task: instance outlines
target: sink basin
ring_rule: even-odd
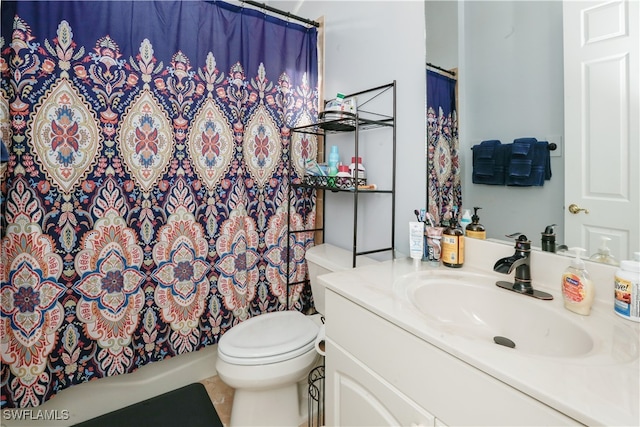
[[[556,311],[549,301],[540,301],[495,287],[496,277],[459,272],[435,274],[426,271],[415,273],[399,279],[395,286],[404,290],[406,296],[423,315],[447,333],[507,346],[514,344],[513,351],[542,356],[557,357],[574,357],[587,354],[594,348],[594,342],[590,334],[576,322]]]

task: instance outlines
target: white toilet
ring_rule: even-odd
[[[235,389],[230,426],[299,426],[301,422],[298,383],[306,379],[308,374],[317,363],[319,355],[314,346],[320,327],[319,316],[306,316],[296,311],[284,311],[263,314],[249,319],[231,328],[219,340],[216,367],[219,376],[226,384]],[[321,314],[324,310],[324,288],[316,281],[317,275],[351,268],[351,252],[328,244],[322,244],[309,249],[306,254],[312,291],[316,308]],[[361,256],[357,260],[358,266],[377,261]]]

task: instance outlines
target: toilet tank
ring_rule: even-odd
[[[324,314],[325,304],[324,288],[316,278],[320,275],[352,268],[352,252],[332,245],[324,243],[310,248],[306,251],[306,259],[308,267],[310,282],[316,310]],[[365,265],[379,263],[374,259],[361,255],[356,258],[356,266],[360,267]]]

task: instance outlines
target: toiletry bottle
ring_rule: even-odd
[[[448,226],[443,232],[441,242],[442,248],[441,259],[444,266],[455,268],[459,268],[463,266],[464,260],[464,236],[462,230],[458,225],[457,219],[455,213],[454,213],[449,222]]]
[[[338,171],[335,177],[335,183],[336,187],[343,189],[354,189],[354,182],[351,177],[350,173],[347,166],[340,163],[338,165]]]
[[[351,178],[351,175],[348,166],[340,164],[338,166],[338,172],[336,175],[337,177],[350,178]]]
[[[466,232],[468,225],[470,225],[472,221],[472,218],[469,210],[468,209],[464,209],[462,217],[460,220],[460,226],[463,231],[466,237]]]
[[[615,294],[614,307],[615,313],[626,319],[631,320],[636,322],[640,322],[640,252],[634,252],[634,260],[624,260],[620,262],[620,268],[616,271],[614,283],[615,289]]]
[[[442,244],[441,245],[442,235],[444,230],[443,227],[438,227],[431,225],[427,225],[425,228],[426,238],[427,236],[426,245],[426,252],[427,250],[426,258],[430,266],[434,267],[438,267],[440,263],[441,256],[441,252]]]
[[[616,259],[611,255],[610,250],[607,245],[607,241],[611,240],[609,237],[601,236],[602,244],[598,249],[599,250],[588,259],[592,261],[603,263],[616,266],[619,265]]]
[[[359,180],[363,180],[366,178],[365,169],[362,163],[362,157],[358,157],[357,162],[355,157],[351,157],[351,164],[349,165],[349,169],[353,178],[358,178]]]
[[[542,250],[549,252],[556,252],[556,244],[555,240],[556,236],[554,231],[555,223],[550,225],[546,226],[545,230],[541,233],[542,235],[541,241],[542,245]]]
[[[413,260],[414,266],[419,267],[421,262],[424,255],[424,223],[415,221],[411,221],[413,222],[409,222],[409,226],[410,232],[409,236],[410,252],[410,256]]]
[[[571,248],[570,250],[575,251],[576,255],[562,277],[562,290],[564,301],[564,306],[569,310],[581,315],[589,315],[595,294],[594,286],[585,267],[584,261],[580,257],[580,252],[587,252],[582,248]]]
[[[343,111],[353,114],[356,114],[357,110],[357,97],[353,96],[352,97],[346,98],[343,101]]]
[[[338,146],[334,145],[331,149],[328,159],[329,171],[329,176],[333,176],[337,175],[338,171],[339,154],[338,150]]]
[[[465,234],[467,238],[468,237],[480,239],[486,239],[486,230],[484,226],[479,223],[479,217],[477,211],[482,207],[474,207],[474,214],[472,217],[472,224],[467,225]]]

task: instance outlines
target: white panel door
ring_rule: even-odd
[[[616,259],[630,259],[632,252],[640,250],[640,118],[639,105],[640,93],[639,43],[640,13],[639,0],[620,0],[616,1],[565,1],[563,5],[564,21],[565,157],[565,243],[570,246],[578,246],[586,249],[588,255],[595,253],[603,235],[611,238],[609,245]],[[573,214],[568,210],[571,204],[585,210]]]

